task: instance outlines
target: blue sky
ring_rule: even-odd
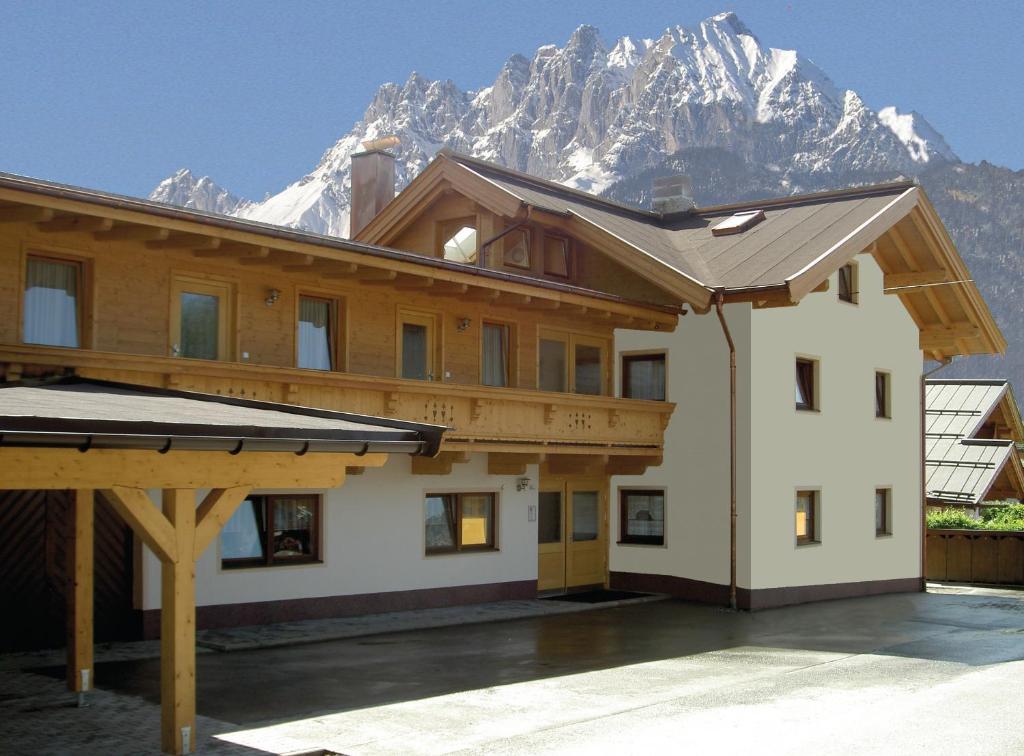
[[[1024,168],[1024,85],[1020,81],[1024,3],[993,0],[982,3],[913,0],[704,2],[517,0],[502,3],[432,0],[359,2],[60,2],[40,1],[5,3],[0,88],[0,170],[129,194],[146,194],[162,178],[182,166],[210,176],[235,193],[254,199],[278,190],[313,167],[322,152],[358,120],[381,82],[405,80],[412,69],[432,78],[450,78],[464,90],[489,85],[511,53],[531,54],[540,44],[562,44],[582,22],[598,26],[607,43],[624,34],[651,38],[670,25],[690,26],[722,10],[733,10],[768,46],[797,49],[820,65],[840,87],[855,89],[875,109],[891,104],[923,113],[963,159]]]

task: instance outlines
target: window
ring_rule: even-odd
[[[569,257],[569,240],[563,237],[544,235],[544,274],[568,279],[570,270]]]
[[[511,385],[511,329],[509,325],[484,321],[482,332],[482,349],[481,382],[484,386],[506,387]]]
[[[849,263],[839,268],[837,276],[838,290],[838,296],[841,301],[857,304],[857,269],[855,263]]]
[[[576,335],[553,332],[541,332],[538,348],[538,386],[540,390],[565,392],[569,390],[581,394],[602,395],[605,391],[606,355],[606,342],[599,339]]]
[[[817,366],[815,361],[807,359],[796,358],[796,410],[817,410],[817,393],[816,389],[817,375]]]
[[[758,209],[738,212],[721,221],[712,228],[712,236],[721,236],[741,233],[758,224],[766,218],[765,214],[763,210]]]
[[[432,314],[399,310],[398,344],[398,375],[403,378],[418,380],[435,380],[438,373],[438,367],[436,339],[436,317]]]
[[[891,377],[889,373],[882,371],[876,371],[875,376],[875,418],[891,418],[891,397],[890,387]]]
[[[82,267],[81,263],[29,255],[26,261],[25,287],[23,307],[23,339],[25,343],[67,347],[81,347],[81,311]]]
[[[443,221],[439,225],[440,256],[449,261],[468,264],[475,264],[478,256],[476,218],[471,216],[465,218]]]
[[[301,368],[324,370],[336,370],[339,366],[337,355],[338,336],[337,331],[339,306],[337,300],[306,296],[299,296],[299,302],[296,365]]]
[[[319,495],[285,494],[281,495],[253,495],[244,500],[224,527],[220,536],[222,566],[226,568],[269,566],[316,562],[320,560],[320,529],[321,503]]]
[[[503,240],[503,250],[502,261],[505,266],[529,270],[532,266],[529,241],[529,233],[527,229],[522,228],[510,232]]]
[[[663,490],[644,490],[622,489],[620,493],[620,543],[627,543],[653,545],[664,545],[665,495]]]
[[[492,550],[496,548],[495,527],[495,493],[449,493],[445,494],[426,494],[425,541],[427,555],[479,550]]]
[[[173,356],[198,359],[217,360],[232,359],[229,334],[232,321],[232,288],[230,284],[219,281],[179,277],[174,280],[172,286],[171,337],[171,352]]]
[[[665,401],[666,397],[666,357],[663,352],[653,354],[645,354],[623,355],[622,360],[622,394],[624,398]]]
[[[876,536],[891,535],[891,490],[886,488],[880,488],[875,490],[875,532]]]
[[[796,541],[798,545],[813,543],[818,541],[818,491],[798,491],[796,497],[796,516],[795,527]]]
[[[539,389],[544,391],[565,392],[567,388],[567,341],[556,339],[541,338],[539,346]]]

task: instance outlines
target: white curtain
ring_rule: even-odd
[[[324,300],[301,297],[299,307],[298,346],[298,367],[303,368],[323,370],[332,370],[331,339],[331,302]]]
[[[78,282],[79,266],[71,263],[29,257],[27,262],[24,310],[24,341],[28,343],[70,347],[79,347],[78,300]]]
[[[483,370],[482,383],[489,386],[504,387],[508,385],[508,368],[509,332],[508,326],[504,325],[485,323],[483,329]]]
[[[222,559],[264,558],[264,533],[262,504],[246,499],[238,508],[222,529],[220,536]]]
[[[629,398],[648,400],[664,400],[666,396],[665,389],[665,363],[664,358],[655,358],[643,359],[638,358],[627,360],[626,365],[628,372]]]

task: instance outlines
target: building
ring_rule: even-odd
[[[619,327],[614,340],[617,396],[670,401],[676,406],[665,436],[664,464],[611,477],[609,584],[614,587],[666,592],[676,596],[756,608],[821,598],[921,589],[923,570],[921,431],[922,357],[942,360],[960,354],[1003,352],[1006,344],[923,190],[910,182],[695,210],[684,182],[663,181],[656,188],[653,211],[623,206],[466,156],[443,151],[398,197],[367,219],[355,213],[356,238],[434,256],[447,255],[450,233],[477,234],[472,260],[487,269],[528,270],[539,276],[588,275],[651,302],[683,301],[688,314],[673,333]],[[547,572],[541,557],[540,587],[560,586],[558,572]],[[541,523],[548,504],[541,470]],[[730,345],[734,350],[734,389],[730,391]]]
[[[1024,471],[1016,445],[1024,443],[1024,425],[1009,382],[1004,380],[948,380],[928,379],[926,389],[926,498],[929,508],[937,509],[952,506],[968,508],[978,514],[981,508],[1006,500],[1024,500]]]
[[[392,156],[372,144],[353,164],[355,239],[348,241],[8,175],[0,175],[0,416],[0,521],[19,531],[0,552],[0,593],[6,602],[24,600],[13,574],[44,576],[32,589],[68,614],[70,685],[88,689],[93,628],[116,637],[133,621],[147,638],[160,634],[164,659],[164,748],[187,753],[194,721],[194,630],[204,628],[526,597],[587,586],[637,588],[752,608],[825,597],[922,588],[921,358],[1003,351],[1006,345],[923,191],[908,183],[698,210],[686,202],[684,182],[663,182],[653,211],[629,208],[463,156],[444,152],[396,198]],[[63,548],[69,582],[47,581],[51,556]],[[92,623],[91,607],[117,616],[124,620]]]

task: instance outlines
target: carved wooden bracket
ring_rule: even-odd
[[[557,417],[558,411],[557,406],[553,404],[544,404],[544,423],[551,426]]]
[[[484,400],[477,398],[472,398],[470,401],[470,417],[471,421],[478,421],[486,402]]]
[[[299,386],[296,384],[286,384],[285,402],[289,404],[298,404],[298,398]]]
[[[621,417],[618,411],[614,409],[609,410],[608,417],[608,424],[609,428],[614,428],[618,426],[620,421]]]
[[[386,416],[390,416],[396,414],[398,405],[399,396],[397,392],[385,392],[383,398],[383,414]]]

